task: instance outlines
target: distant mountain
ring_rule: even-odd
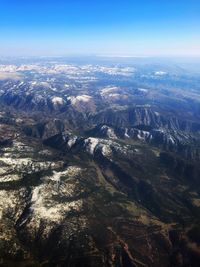
[[[4,62],[0,66],[0,266],[76,266],[107,267],[163,266],[198,267],[200,260],[200,165],[200,77],[198,72],[183,63],[163,62],[147,59],[116,59],[94,58],[90,64],[86,58],[81,60],[55,59]]]

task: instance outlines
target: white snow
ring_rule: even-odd
[[[59,97],[53,97],[52,99],[52,103],[55,105],[63,105],[65,101],[64,102],[63,98]]]
[[[148,89],[140,88],[137,89],[140,91],[146,93],[148,92]]]
[[[154,74],[157,76],[162,76],[167,74],[167,72],[163,71],[156,71]]]
[[[104,125],[100,128],[104,131],[106,131],[106,134],[108,138],[113,139],[117,139],[117,137],[113,129],[105,125]]]
[[[138,130],[138,134],[137,135],[138,139],[143,140],[144,140],[150,136],[150,133],[146,131]]]
[[[112,150],[109,145],[103,145],[101,151],[103,155],[103,156],[108,157],[110,157],[112,154]]]
[[[94,155],[95,151],[98,149],[100,150],[103,155],[107,157],[111,156],[112,152],[111,145],[114,143],[110,140],[108,140],[100,139],[91,137],[86,139],[85,140],[85,146],[86,150],[89,154]]]
[[[53,175],[49,176],[43,178],[43,180],[49,180],[59,182],[61,177],[67,176],[68,178],[73,177],[75,177],[81,173],[82,169],[76,166],[69,166],[65,171],[57,172],[58,171],[53,171]]]
[[[4,175],[0,177],[0,183],[3,182],[16,181],[21,179],[21,176],[16,174],[6,174],[8,175]]]
[[[87,152],[88,152],[92,155],[94,154],[95,150],[99,143],[99,140],[97,138],[93,138],[91,137],[85,140],[85,144]]]
[[[68,97],[68,100],[70,100],[72,105],[75,105],[81,102],[82,102],[86,103],[91,101],[92,99],[92,97],[88,95],[80,95],[76,96],[72,96]]]
[[[110,86],[106,87],[102,89],[101,90],[101,94],[102,96],[115,92],[119,90],[119,87],[115,87]]]
[[[125,132],[125,134],[124,134],[126,138],[130,138],[130,136],[128,134],[128,129],[126,127]]]
[[[67,144],[70,149],[75,143],[76,143],[77,139],[76,135],[75,137],[70,138]]]
[[[169,139],[169,141],[173,144],[175,144],[175,142],[172,136],[170,134]]]
[[[44,178],[44,183],[34,188],[32,192],[31,204],[31,208],[33,215],[32,221],[39,223],[40,220],[44,219],[53,222],[57,223],[64,218],[65,214],[71,210],[75,210],[79,211],[82,206],[82,200],[80,199],[73,201],[68,201],[64,203],[54,199],[53,196],[65,196],[70,197],[74,196],[76,188],[76,182],[72,179],[82,172],[80,167],[74,166],[69,166],[66,170],[62,172],[58,172],[54,171],[52,176]],[[63,176],[67,176],[67,180],[63,181],[59,180]]]

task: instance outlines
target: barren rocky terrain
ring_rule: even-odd
[[[142,59],[122,60],[90,59],[79,61],[75,59],[23,59],[21,60],[1,60],[0,69],[0,266],[57,266],[138,267],[142,266],[163,267],[167,266],[198,267],[200,260],[200,126],[200,73],[198,65],[192,66],[181,63],[167,62],[152,62]]]

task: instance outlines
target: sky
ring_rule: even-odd
[[[57,56],[80,55],[121,56],[200,56],[200,0],[108,0],[0,0],[0,56]]]

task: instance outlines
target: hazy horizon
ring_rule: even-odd
[[[177,56],[200,56],[200,35],[199,31],[200,25],[200,2],[195,0],[189,1],[184,0],[182,1],[176,0],[172,2],[155,0],[151,1],[144,0],[140,1],[134,1],[128,0],[124,2],[111,0],[94,2],[90,0],[82,1],[65,1],[61,0],[55,1],[42,1],[37,0],[28,2],[24,0],[18,1],[11,0],[6,2],[2,1],[0,4],[0,56],[64,56],[75,55],[134,56],[145,57],[166,56],[170,57]]]

